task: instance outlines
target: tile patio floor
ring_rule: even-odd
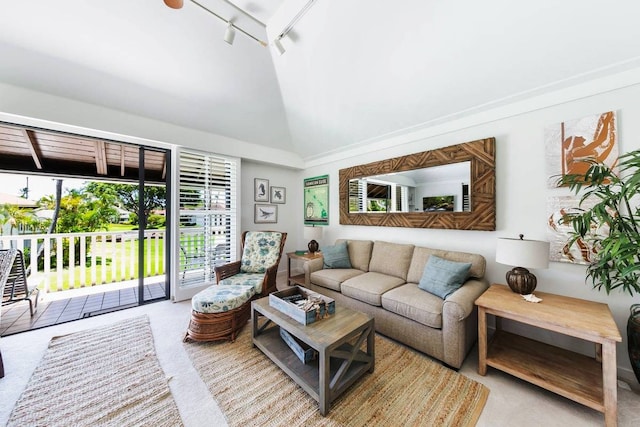
[[[28,301],[23,301],[3,306],[0,318],[0,336],[5,336],[89,317],[109,312],[137,306],[138,296],[138,288],[134,286],[100,292],[100,287],[90,288],[94,292],[83,295],[73,296],[73,291],[67,291],[68,298],[58,298],[53,293],[40,299],[33,317],[30,316]],[[144,284],[144,301],[165,299],[165,286],[163,281],[162,283]]]

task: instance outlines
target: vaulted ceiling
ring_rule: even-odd
[[[187,0],[181,10],[170,9],[160,0],[59,1],[25,0],[0,3],[0,82],[94,104],[295,153],[305,159],[471,114],[527,97],[640,66],[640,27],[637,23],[638,7],[633,0],[610,2],[582,0],[520,2],[504,0],[406,0],[399,2],[376,0],[317,0],[282,42],[287,51],[281,56],[270,46],[265,47],[238,32],[232,46],[222,41],[226,24]],[[199,0],[199,3],[270,44],[309,0],[230,0],[266,24],[266,28],[235,10],[227,0]]]

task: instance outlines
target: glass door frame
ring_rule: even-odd
[[[171,298],[171,287],[172,276],[171,255],[172,217],[171,213],[172,175],[172,162],[171,149],[157,149],[140,145],[139,150],[138,203],[138,277],[138,305],[142,305],[160,300],[167,300]],[[165,282],[164,297],[154,298],[145,301],[144,292],[145,270],[145,245],[146,217],[143,213],[145,204],[145,155],[146,151],[160,151],[165,153],[166,172],[165,179],[165,217],[164,256]]]

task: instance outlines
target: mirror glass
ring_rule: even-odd
[[[471,173],[471,161],[450,164],[363,177],[349,180],[349,213],[429,212],[470,212],[471,208],[469,193],[469,188]]]

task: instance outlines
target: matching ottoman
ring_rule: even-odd
[[[190,340],[197,341],[227,340],[234,341],[240,329],[246,324],[250,317],[251,301],[255,294],[255,286],[249,285],[228,285],[222,284],[210,286],[192,297],[192,312],[190,321],[184,341]]]

